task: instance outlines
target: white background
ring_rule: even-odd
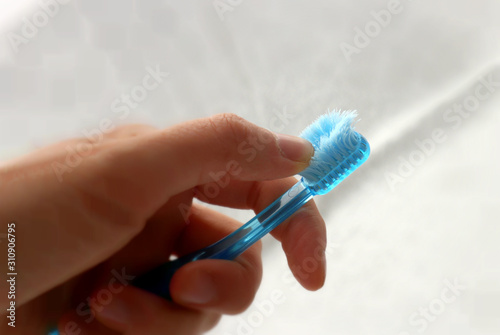
[[[264,253],[265,272],[263,282],[254,304],[243,315],[227,317],[210,334],[445,334],[468,335],[500,333],[500,171],[500,86],[481,87],[481,79],[500,83],[500,1],[449,1],[401,0],[396,13],[384,17],[392,1],[303,1],[225,0],[231,10],[219,14],[211,1],[82,0],[65,3],[22,44],[12,43],[12,33],[22,36],[22,28],[43,9],[38,1],[0,1],[0,159],[7,159],[63,138],[81,136],[83,130],[95,128],[103,118],[111,118],[115,124],[142,122],[160,127],[221,112],[233,112],[269,129],[294,135],[328,109],[357,109],[361,119],[356,128],[371,142],[372,154],[366,164],[334,191],[316,200],[328,226],[329,249],[326,287],[317,292],[307,292],[291,281],[279,243],[266,237]],[[171,75],[123,120],[110,108],[113,100],[142,82],[147,66],[158,66]],[[283,296],[277,304],[268,302],[277,289]],[[227,211],[244,222],[252,214]],[[461,287],[454,295],[446,283],[456,283]],[[441,132],[440,142],[430,142],[434,131]],[[464,105],[462,115],[452,110],[455,104]],[[279,118],[284,112],[295,115],[284,121]],[[345,56],[348,43],[356,52]],[[426,152],[417,145],[426,142]]]

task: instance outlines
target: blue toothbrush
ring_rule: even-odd
[[[368,158],[370,151],[369,145],[365,138],[354,130],[353,123],[356,112],[330,112],[322,116],[302,132],[300,136],[311,142],[315,150],[310,166],[299,174],[303,177],[296,184],[252,219],[228,236],[207,247],[163,264],[136,278],[132,284],[166,299],[171,300],[169,287],[171,279],[177,269],[190,262],[203,259],[217,259],[232,260],[284,221],[315,195],[325,194],[331,190],[362,164]]]

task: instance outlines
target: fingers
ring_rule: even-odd
[[[172,278],[170,289],[173,300],[177,303],[187,307],[214,311],[226,314],[234,314],[242,312],[250,305],[254,298],[262,277],[262,266],[260,256],[262,246],[258,243],[251,247],[233,261],[221,260],[202,260],[190,263],[180,268]],[[190,222],[179,242],[179,253],[183,254],[209,245],[230,233],[240,226],[236,221],[224,215],[207,208],[197,206],[190,218]]]
[[[188,264],[179,269],[173,278],[170,287],[173,300],[178,304],[196,309],[211,310],[219,313],[230,314],[237,314],[242,312],[250,305],[254,298],[260,282],[261,276],[260,264],[251,263],[242,257],[234,261],[224,260],[202,260]]]
[[[199,311],[183,308],[156,296],[131,286],[126,286],[121,292],[113,296],[108,303],[103,306],[98,304],[94,305],[91,301],[91,307],[95,314],[97,320],[108,328],[121,334],[132,335],[184,334],[189,335],[202,334],[215,326],[221,316],[216,313]]]
[[[115,180],[110,180],[109,188],[123,189],[123,182],[127,181],[127,193],[112,194],[117,198],[121,199],[126,207],[142,212],[147,208],[153,212],[172,195],[208,182],[220,176],[227,176],[240,180],[261,180],[281,178],[295,174],[307,167],[314,150],[310,143],[300,138],[284,135],[277,135],[232,114],[224,114],[186,122],[167,129],[154,132],[149,135],[126,140],[108,156],[110,164],[105,167]],[[121,184],[113,185],[113,181]]]
[[[326,246],[326,226],[313,200],[311,200],[284,222],[274,229],[271,234],[282,242],[282,247],[286,254],[289,266],[297,280],[306,288],[310,290],[316,290],[322,287],[324,283],[326,272],[325,250]],[[226,187],[221,189],[218,195],[214,197],[207,197],[203,192],[204,186],[197,187],[195,195],[201,200],[223,206],[239,208],[252,208],[257,214],[290,188],[298,181],[294,177],[279,180],[250,182],[234,180],[229,181]]]
[[[261,246],[258,242],[233,261],[219,260],[209,260],[197,261],[186,265],[179,269],[172,279],[170,290],[175,304],[133,287],[127,286],[122,288],[112,287],[116,294],[103,296],[102,291],[109,292],[109,287],[105,290],[96,289],[89,300],[98,321],[110,329],[128,335],[139,334],[143,335],[165,333],[180,334],[198,334],[208,330],[217,323],[220,313],[233,314],[243,311],[253,300],[262,276],[262,267],[260,259]],[[240,226],[238,222],[220,213],[194,204],[189,224],[178,239],[176,253],[183,254],[206,246],[225,236]],[[79,327],[93,329],[98,326],[83,324],[80,316]]]

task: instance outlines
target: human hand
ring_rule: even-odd
[[[23,334],[41,334],[51,320],[58,322],[60,334],[111,334],[144,335],[168,332],[174,334],[199,334],[213,327],[222,314],[238,314],[250,305],[258,288],[262,273],[259,242],[233,261],[215,260],[201,260],[185,265],[176,272],[170,285],[173,303],[129,285],[131,278],[169,260],[171,254],[181,255],[204,247],[227,235],[241,225],[233,219],[198,204],[191,203],[194,196],[205,202],[236,208],[252,209],[257,213],[297,182],[292,176],[306,167],[314,149],[308,142],[287,136],[279,137],[236,116],[224,114],[209,118],[194,120],[162,130],[140,125],[121,127],[104,136],[103,140],[74,139],[48,147],[0,166],[0,200],[0,223],[16,222],[18,271],[16,300],[17,312],[16,329]],[[316,290],[323,285],[325,274],[324,247],[326,243],[325,225],[314,203],[310,201],[289,219],[272,231],[272,235],[281,242],[291,269],[298,281],[307,289]],[[87,152],[79,164],[69,170],[54,172],[54,163],[65,164],[68,145],[75,149],[86,143],[91,145],[92,151]],[[318,259],[319,267],[306,275],[300,273],[301,265],[309,256]],[[0,296],[0,308],[7,308],[6,293]],[[3,318],[0,330],[6,330],[8,319]]]

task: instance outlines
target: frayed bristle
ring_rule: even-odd
[[[301,133],[301,137],[311,142],[315,150],[310,166],[300,173],[307,185],[314,189],[318,193],[325,193],[335,186],[365,161],[369,154],[369,146],[366,140],[360,134],[355,131],[353,126],[357,113],[354,111],[349,111],[339,112],[333,111],[321,116]]]

